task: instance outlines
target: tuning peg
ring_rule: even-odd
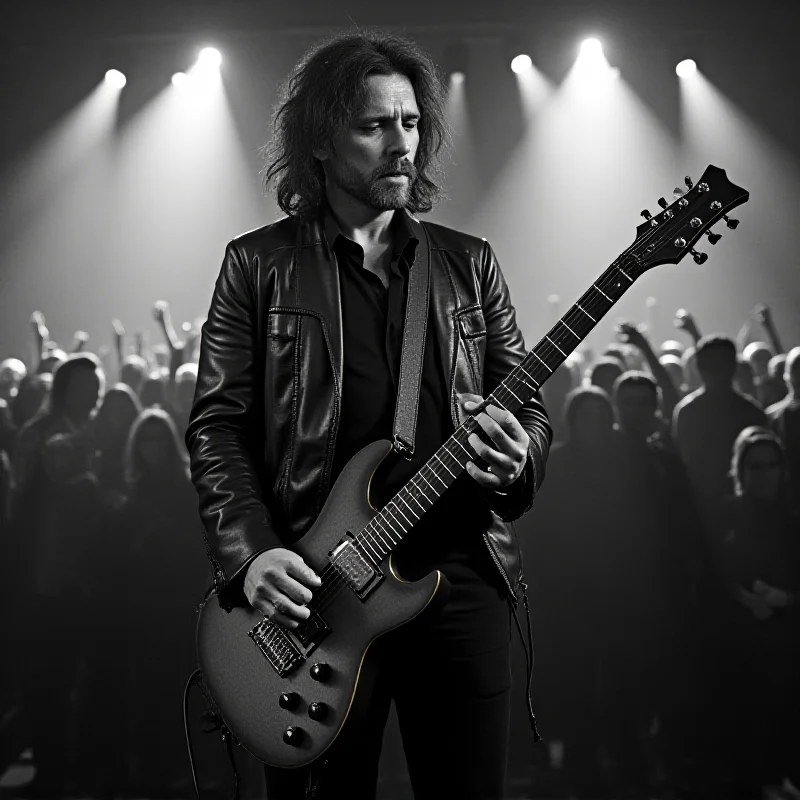
[[[667,201],[664,197],[662,197],[657,200],[658,204],[662,209],[666,209],[669,205]]]
[[[677,187],[673,189],[673,195],[675,198],[679,198],[683,196],[685,194],[684,190],[679,187]]]
[[[640,214],[644,219],[649,220],[652,218],[652,214],[646,209],[640,212]]]
[[[739,224],[739,220],[731,218],[726,215],[723,215],[723,219],[725,220],[726,224],[729,229],[736,229]]]
[[[684,180],[687,187],[690,191],[692,189],[694,185],[692,180],[690,176],[686,176]]]
[[[703,264],[708,259],[708,255],[704,253],[699,252],[692,248],[690,251],[694,259],[695,263],[699,264]]]
[[[714,245],[722,238],[721,234],[714,233],[710,230],[705,230],[705,234],[708,238],[710,244]]]

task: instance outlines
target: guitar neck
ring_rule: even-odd
[[[515,413],[524,405],[586,337],[629,288],[639,273],[638,258],[628,250],[619,257],[590,287],[486,399],[487,404],[491,403]],[[379,561],[386,557],[412,527],[455,481],[475,455],[467,438],[480,427],[473,417],[469,417],[380,511],[356,537],[367,553]]]

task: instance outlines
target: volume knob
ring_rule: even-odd
[[[325,682],[330,678],[331,673],[331,669],[329,665],[324,663],[314,663],[310,669],[310,675],[314,681]]]
[[[300,701],[300,695],[294,692],[289,692],[287,693],[282,693],[279,698],[279,704],[283,709],[292,710],[296,708]]]
[[[298,746],[302,743],[305,735],[303,729],[296,726],[290,726],[283,732],[283,740],[287,745]]]
[[[318,721],[320,721],[326,718],[328,714],[328,705],[322,702],[314,702],[309,705],[308,710],[308,714],[311,719]]]

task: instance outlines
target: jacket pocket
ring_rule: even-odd
[[[483,393],[483,369],[486,339],[486,328],[482,308],[478,305],[473,305],[456,312],[457,326],[459,334],[459,346],[470,367],[474,386],[478,395]]]

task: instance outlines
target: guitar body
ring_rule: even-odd
[[[283,678],[249,633],[265,620],[262,614],[249,606],[223,610],[212,593],[201,608],[197,625],[197,651],[208,689],[226,724],[242,746],[267,765],[292,769],[311,763],[331,746],[346,725],[356,725],[368,697],[378,658],[374,644],[381,635],[408,622],[430,606],[444,603],[450,587],[441,572],[432,572],[417,582],[406,582],[394,571],[391,555],[378,565],[384,578],[364,600],[347,585],[340,585],[318,611],[329,631],[314,648],[304,648],[303,658]],[[365,447],[351,459],[338,478],[319,517],[304,537],[291,546],[318,575],[330,570],[330,554],[348,532],[355,534],[364,528],[376,513],[369,503],[369,485],[374,472],[391,448],[387,441],[379,441]],[[326,664],[330,674],[322,681],[313,679],[310,668],[315,664]],[[326,718],[317,721],[309,716],[309,704],[325,704]],[[296,707],[287,710],[278,703],[282,694],[295,694]],[[288,728],[301,729],[289,745],[283,738]]]

